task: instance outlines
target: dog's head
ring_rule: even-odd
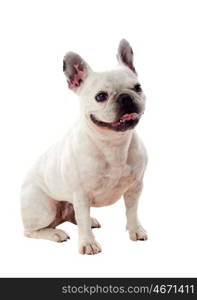
[[[76,92],[81,97],[81,106],[83,114],[97,126],[116,131],[125,131],[134,128],[139,121],[141,116],[144,112],[145,106],[145,98],[140,84],[138,80],[136,71],[133,64],[133,52],[131,47],[127,41],[123,39],[119,45],[117,57],[121,67],[116,70],[105,72],[94,72],[86,62],[77,54],[70,52],[65,55],[63,63],[63,70],[67,78],[69,88]]]

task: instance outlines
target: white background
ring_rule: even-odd
[[[0,98],[1,160],[0,164],[1,184],[0,217],[0,276],[46,276],[83,277],[126,276],[130,277],[175,276],[197,276],[196,252],[197,204],[196,179],[197,161],[196,157],[197,147],[196,139],[197,133],[197,91],[196,87],[197,71],[197,44],[196,40],[197,12],[196,1],[121,0],[113,1],[63,0],[6,1],[0,1]],[[62,225],[71,236],[71,240],[66,243],[59,244],[47,241],[24,238],[20,214],[20,187],[27,171],[39,155],[64,134],[78,116],[78,99],[68,88],[62,70],[62,59],[66,51],[72,50],[79,53],[97,71],[116,68],[116,52],[120,38],[127,38],[132,45],[135,55],[135,65],[142,85],[147,96],[147,110],[138,127],[138,132],[144,141],[149,153],[149,163],[145,178],[145,185],[140,204],[140,217],[142,223],[149,233],[149,240],[145,242],[131,242],[125,229],[125,211],[122,199],[113,206],[92,209],[92,215],[98,218],[102,225],[101,229],[95,230],[95,234],[103,249],[101,254],[94,256],[83,256],[78,254],[76,226],[67,223]]]

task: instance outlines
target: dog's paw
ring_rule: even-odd
[[[79,246],[79,253],[82,254],[92,255],[100,253],[102,250],[101,251],[101,246],[93,239],[86,239],[88,240],[84,240],[80,241]]]
[[[91,223],[92,221],[91,228],[101,228],[101,226],[97,219],[93,218],[91,218]]]
[[[64,231],[60,229],[54,229],[53,235],[55,239],[53,239],[57,242],[63,242],[68,240],[69,239],[70,239],[69,235]]]
[[[31,232],[25,232],[25,236],[28,237],[32,238],[45,239],[52,241],[59,242],[63,242],[68,240],[69,239],[70,239],[69,235],[64,231],[60,229],[46,228],[40,230]]]
[[[134,226],[130,231],[129,229],[129,235],[131,240],[134,241],[141,240],[139,241],[144,241],[148,239],[148,237],[147,233],[144,228],[140,225],[136,225],[138,226]]]

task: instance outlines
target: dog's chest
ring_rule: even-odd
[[[99,175],[98,173],[94,183],[94,186],[90,193],[91,197],[91,206],[103,206],[112,204],[118,200],[124,193],[132,183],[134,179],[134,177],[132,173],[131,168],[128,164],[123,166],[109,166],[105,169]]]

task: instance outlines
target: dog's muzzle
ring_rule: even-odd
[[[117,99],[116,103],[117,103],[116,109],[116,113],[117,117],[115,122],[109,123],[104,122],[96,119],[94,115],[90,116],[91,119],[96,125],[109,128],[110,129],[117,131],[126,131],[126,130],[134,128],[137,124],[138,123],[143,112],[141,112],[140,107],[132,96],[128,94],[120,94]]]

